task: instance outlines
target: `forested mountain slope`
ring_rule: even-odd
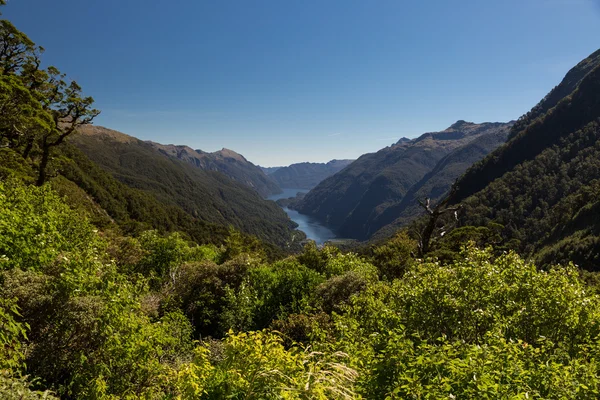
[[[131,187],[150,193],[163,203],[180,207],[192,216],[208,223],[226,226],[230,225],[244,232],[255,235],[261,239],[287,248],[293,240],[293,224],[282,210],[272,202],[265,201],[252,189],[217,172],[200,169],[187,162],[166,156],[156,150],[154,146],[130,136],[101,127],[86,127],[71,141],[93,161],[109,172],[121,182]]]
[[[298,206],[300,212],[317,217],[338,231],[342,236],[359,239],[366,239],[383,225],[375,222],[390,207],[399,204],[412,187],[434,168],[439,161],[454,150],[465,145],[478,138],[504,129],[505,123],[488,123],[476,124],[459,121],[442,132],[427,133],[411,141],[402,140],[393,146],[387,147],[375,153],[363,155],[356,161],[339,173],[325,180],[311,191]]]
[[[222,150],[210,153],[199,150],[194,150],[187,146],[177,145],[165,145],[153,142],[149,142],[152,146],[165,155],[185,161],[207,171],[215,171],[220,172],[236,181],[247,185],[255,190],[263,197],[268,197],[269,195],[281,193],[281,189],[274,180],[269,177],[258,167],[244,158],[242,155],[228,149],[223,148]]]
[[[423,201],[428,198],[434,203],[448,194],[449,189],[455,182],[467,169],[503,144],[507,139],[513,123],[508,123],[500,129],[494,131],[489,134],[480,137],[467,144],[456,149],[439,161],[436,166],[417,183],[411,187],[407,194],[403,197],[402,201],[388,208],[371,224],[372,230],[376,232],[374,236],[380,239],[386,237],[392,236],[394,232],[408,224],[424,212],[423,208],[419,204],[419,200]]]
[[[458,183],[458,191],[452,200],[456,203],[461,202],[463,209],[460,220],[461,225],[485,226],[492,222],[503,225],[503,240],[517,242],[517,248],[525,254],[532,255],[545,262],[566,262],[571,260],[588,269],[600,269],[600,52],[596,52],[573,69],[561,84],[548,95],[557,104],[552,108],[536,106],[533,111],[521,120],[529,123],[521,123],[513,129],[512,138],[480,163],[472,167]],[[579,85],[571,92],[566,89],[573,88],[574,75]],[[564,98],[557,100],[557,93],[566,94]],[[539,115],[534,120],[530,117],[534,114]]]
[[[587,79],[591,72],[600,65],[600,50],[598,50],[569,71],[561,83],[557,86],[529,112],[523,116],[516,122],[511,131],[510,140],[506,145],[467,171],[458,188],[455,198],[462,199],[482,189],[491,182],[524,161],[533,159],[539,153],[548,147],[558,143],[564,133],[571,132],[582,126],[583,119],[593,119],[594,115],[590,111],[580,107],[577,103],[571,105],[567,98],[571,96],[580,84]],[[573,117],[553,119],[557,115],[564,115],[565,111]],[[555,107],[561,108],[557,112],[548,113]],[[564,110],[569,107],[569,111]]]
[[[282,188],[301,189],[311,189],[325,179],[337,173],[352,163],[354,160],[332,160],[326,163],[308,163],[310,162],[292,164],[286,167],[279,167],[268,175]]]

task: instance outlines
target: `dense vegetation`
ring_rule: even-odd
[[[164,237],[150,230],[134,238],[101,232],[67,205],[48,185],[37,187],[11,179],[0,183],[0,275],[2,340],[0,394],[17,398],[40,398],[45,390],[63,398],[415,398],[505,398],[597,398],[600,385],[598,366],[600,323],[600,300],[593,287],[586,287],[573,265],[540,270],[511,253],[496,257],[489,252],[467,247],[456,262],[448,263],[412,259],[415,243],[402,233],[362,258],[327,247],[320,250],[310,244],[300,255],[271,263],[266,262],[259,247],[249,248],[232,236],[226,246],[195,245],[174,234]]]
[[[485,227],[494,224],[501,227],[499,240],[512,243],[511,247],[544,263],[572,261],[587,269],[597,270],[600,259],[599,203],[600,157],[600,50],[583,61],[567,74],[564,81],[516,124],[507,143],[468,171],[458,183],[453,202],[462,204],[459,225]]]
[[[428,189],[427,197],[440,198],[465,169],[500,144],[502,139],[506,137],[507,124],[497,123],[476,124],[459,121],[444,131],[425,134],[415,140],[401,139],[398,143],[371,154],[365,154],[339,173],[325,180],[307,194],[296,208],[302,213],[314,216],[336,230],[343,237],[364,240],[369,238],[379,230],[400,218],[409,218],[415,215],[406,209],[415,204],[412,190]],[[493,137],[489,142],[483,140],[464,151],[465,145],[489,135]],[[432,185],[424,185],[425,181],[435,169],[436,182],[431,181]],[[451,163],[445,163],[444,158],[457,151]],[[440,161],[444,167],[442,172],[435,167]],[[410,203],[401,203],[407,195]]]
[[[133,175],[106,150],[97,157],[107,159],[103,169],[63,139],[77,132],[67,130],[98,113],[76,84],[57,83],[50,71],[40,70],[34,44],[5,20],[0,26],[0,84],[0,398],[15,399],[265,399],[544,398],[597,399],[600,393],[600,288],[595,274],[584,273],[571,264],[537,266],[507,249],[502,226],[491,221],[485,226],[463,226],[445,235],[433,252],[416,259],[420,245],[403,232],[359,255],[328,246],[320,249],[311,242],[297,255],[277,258],[270,246],[234,230],[202,221],[150,190],[139,171]],[[565,196],[564,210],[577,210],[577,216],[561,226],[598,226],[596,182],[582,180],[596,173],[598,121],[589,121],[584,128],[541,153],[549,168],[563,165],[551,160],[565,160],[566,187],[555,187],[576,197]],[[580,88],[564,106],[568,110],[584,103],[586,112],[598,110],[589,89],[598,94],[597,86],[581,83]],[[145,176],[149,181],[164,165],[176,182],[184,162],[164,158]],[[147,148],[136,142],[129,163],[143,162]],[[474,244],[493,242],[497,247],[480,250]],[[129,182],[131,187],[112,177],[105,169]],[[535,172],[538,167],[525,164],[518,168]],[[77,120],[82,107],[90,113]],[[177,189],[164,183],[165,193]]]
[[[230,225],[239,230],[256,236],[260,239],[287,249],[294,248],[303,235],[293,231],[294,225],[282,209],[272,202],[263,200],[258,193],[245,184],[233,180],[219,172],[197,168],[194,164],[172,157],[166,157],[157,150],[154,145],[124,134],[101,127],[86,127],[84,131],[72,138],[72,142],[94,162],[121,182],[132,188],[141,190],[152,195],[164,204],[179,207],[193,217],[210,224]]]
[[[428,198],[436,202],[445,197],[453,184],[467,169],[497,148],[505,142],[512,124],[508,123],[502,128],[479,137],[453,151],[438,162],[434,168],[417,183],[411,187],[401,201],[385,209],[371,224],[372,228],[375,232],[373,239],[391,237],[397,230],[405,227],[422,214],[423,210],[418,201]]]

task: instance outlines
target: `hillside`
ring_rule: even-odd
[[[524,161],[533,159],[539,153],[548,147],[558,143],[565,132],[575,130],[581,123],[581,118],[577,117],[572,121],[560,120],[566,125],[551,127],[554,112],[544,118],[548,112],[572,95],[580,84],[600,63],[600,49],[582,61],[568,72],[560,84],[553,89],[529,112],[520,118],[513,127],[510,134],[511,139],[506,146],[493,153],[483,161],[467,171],[458,188],[455,199],[463,199],[482,189],[491,182]],[[571,113],[585,113],[584,109],[577,109],[577,104],[571,107],[565,102],[559,107],[564,108],[568,107],[572,110]],[[593,119],[593,115],[588,115],[588,119]]]
[[[211,153],[200,150],[194,150],[187,146],[177,145],[165,145],[153,142],[147,142],[161,153],[189,163],[197,167],[207,171],[215,171],[220,172],[234,180],[255,189],[264,199],[270,195],[281,193],[281,188],[258,167],[245,159],[242,155],[228,149],[224,149]]]
[[[495,133],[506,128],[504,123],[487,123],[477,124],[459,121],[446,130],[439,132],[427,133],[414,140],[401,139],[398,143],[374,153],[364,155],[341,172],[325,180],[307,194],[305,198],[297,207],[301,213],[313,215],[338,231],[341,236],[358,239],[366,239],[383,225],[377,222],[387,209],[400,203],[409,190],[435,168],[438,162],[453,151],[481,137]],[[392,222],[395,218],[386,215],[381,221]]]
[[[292,164],[286,167],[281,167],[274,170],[269,175],[281,188],[300,189],[305,189],[310,190],[325,179],[337,173],[352,163],[354,160],[332,160],[326,163],[308,163],[310,162]]]
[[[433,169],[414,185],[410,189],[400,202],[388,208],[374,220],[370,227],[376,232],[373,237],[382,238],[392,236],[397,230],[405,226],[424,212],[418,201],[428,198],[435,203],[446,195],[453,184],[467,169],[506,142],[513,123],[511,122],[501,128],[478,138],[467,144],[456,149],[439,161]]]
[[[537,106],[514,127],[509,141],[467,172],[458,183],[458,190],[452,201],[464,205],[460,225],[486,226],[493,222],[503,226],[502,235],[505,241],[512,241],[518,250],[545,262],[566,262],[570,260],[587,269],[598,269],[600,264],[600,183],[600,51],[597,51],[570,71],[562,82]]]
[[[124,134],[106,128],[85,126],[78,135],[74,135],[71,142],[92,160],[117,179],[128,186],[152,194],[162,203],[180,207],[189,214],[207,223],[226,226],[230,225],[244,232],[255,235],[263,240],[287,248],[293,240],[293,224],[282,210],[273,203],[264,200],[252,189],[217,172],[200,169],[185,161],[166,156],[158,151],[153,145]]]

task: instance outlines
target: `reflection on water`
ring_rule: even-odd
[[[336,238],[336,235],[329,229],[321,224],[313,218],[309,216],[301,214],[297,211],[288,209],[286,206],[283,210],[288,214],[291,219],[299,225],[297,229],[303,231],[306,235],[308,239],[312,239],[319,245],[324,243],[329,240]]]
[[[336,235],[328,228],[323,225],[313,218],[313,217],[301,214],[297,211],[284,207],[283,210],[289,215],[290,219],[298,224],[298,228],[297,229],[302,231],[306,234],[307,238],[313,240],[318,244],[322,244],[329,240],[336,238]],[[309,191],[302,189],[282,189],[283,193],[268,197],[268,199],[274,201],[285,198],[295,197],[297,193],[306,193]]]

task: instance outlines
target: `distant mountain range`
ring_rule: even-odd
[[[302,213],[314,216],[338,231],[341,236],[362,240],[367,239],[380,229],[400,218],[408,219],[418,213],[414,206],[416,202],[416,196],[439,198],[449,189],[451,185],[473,162],[477,161],[501,144],[508,135],[511,123],[487,123],[477,124],[463,121],[459,121],[442,132],[427,133],[413,140],[402,138],[395,144],[374,153],[364,155],[337,174],[323,181],[307,194],[301,202],[294,206]]]
[[[328,177],[337,173],[352,163],[355,160],[332,160],[326,163],[311,163],[307,162],[292,164],[286,167],[277,167],[265,168],[261,167],[265,173],[277,183],[281,188],[300,189],[311,189]]]
[[[279,166],[273,167],[265,167],[259,166],[260,169],[267,175],[269,175],[281,168],[284,168]]]

